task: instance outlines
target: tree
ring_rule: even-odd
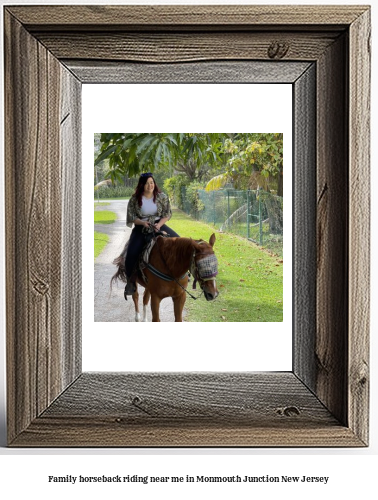
[[[102,182],[105,178],[105,174],[106,166],[104,161],[101,161],[97,163],[95,161],[94,170],[94,184],[95,186]],[[94,160],[97,158],[100,152],[101,148],[100,134],[95,132],[94,137]]]
[[[121,133],[117,134],[102,134],[100,139],[102,144],[100,153],[95,160],[95,165],[106,159],[110,160],[108,174],[111,179],[120,180],[123,176],[134,177],[147,170],[153,172],[159,167],[174,170],[184,174],[191,180],[201,180],[210,167],[220,162],[224,151],[223,147],[227,134],[176,133],[149,133],[137,134]]]
[[[218,189],[231,179],[235,186],[242,188],[249,188],[253,189],[262,188],[268,191],[274,189],[279,196],[283,196],[283,134],[271,133],[255,133],[251,134],[231,134],[224,144],[225,153],[229,154],[226,171],[213,179],[208,183],[207,190]]]

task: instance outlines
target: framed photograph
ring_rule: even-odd
[[[153,130],[156,140],[174,139],[172,154],[179,154],[194,134],[168,134],[163,132],[174,126],[176,130],[196,130],[200,121],[202,131],[239,130],[238,134],[207,133],[195,134],[201,146],[209,141],[213,151],[218,151],[215,164],[204,161],[193,171],[193,161],[173,166],[157,164],[153,174],[161,190],[169,196],[173,212],[167,225],[185,238],[209,240],[215,234],[214,252],[217,258],[216,286],[219,294],[215,301],[207,301],[199,284],[193,290],[193,277],[188,284],[183,312],[184,323],[176,325],[173,301],[168,295],[160,303],[160,322],[151,326],[152,314],[150,303],[145,309],[142,304],[143,287],[139,285],[139,318],[136,314],[133,298],[124,299],[125,283],[121,280],[108,284],[117,269],[113,263],[123,250],[132,230],[126,226],[127,200],[113,197],[134,181],[133,188],[125,188],[129,195],[134,192],[139,176],[117,182],[119,188],[103,187],[95,191],[96,243],[108,238],[106,246],[95,260],[94,271],[92,259],[84,258],[82,267],[84,303],[82,313],[82,371],[284,371],[292,369],[292,305],[292,83],[246,83],[256,80],[256,76],[273,79],[272,70],[279,71],[274,79],[281,78],[285,63],[279,63],[269,70],[269,64],[251,61],[240,64],[217,62],[218,83],[85,84],[82,89],[83,165],[90,165],[93,161],[93,137],[96,137],[96,157],[98,153],[101,135],[96,130],[120,131],[114,137],[121,146],[127,138],[137,141],[146,139],[146,134],[132,134],[121,132],[131,126],[136,130]],[[273,146],[283,145],[284,164],[278,187],[277,175],[268,179],[254,176],[248,192],[244,183],[244,155],[240,174],[222,190],[198,190],[199,204],[188,202],[192,186],[204,188],[207,180],[225,171],[224,148],[237,147],[244,153],[246,146],[260,140],[278,141]],[[87,222],[93,218],[93,177],[86,167],[83,173],[82,220]],[[82,255],[89,257],[93,252],[93,228],[87,223],[83,223]],[[202,77],[208,79],[215,64],[203,62],[200,66]],[[107,159],[105,164],[98,165],[96,183],[102,180],[109,164]],[[189,177],[195,182],[186,188],[171,188],[171,182],[186,182]],[[198,63],[187,63],[182,69],[187,74],[198,70]],[[235,70],[246,79],[245,83],[223,83],[236,78]],[[295,63],[299,76],[309,64]],[[143,358],[126,356],[126,352],[144,352]],[[169,287],[184,296],[185,292],[171,281]],[[117,217],[113,224],[102,223],[108,215]],[[240,160],[236,151],[233,156],[234,166],[238,168]],[[159,72],[171,70],[170,65],[163,65]],[[250,158],[248,162],[248,183],[251,179]],[[160,293],[166,282],[158,279]],[[150,171],[154,167],[146,166],[141,171]],[[125,325],[138,319],[138,325]],[[259,149],[248,154],[259,155]],[[146,276],[149,283],[155,276]],[[217,322],[213,329],[208,322]],[[282,132],[278,134],[268,133],[274,130]],[[233,327],[233,338],[228,334]]]
[[[16,447],[194,447],[289,447],[369,446],[369,254],[370,8],[362,6],[171,6],[8,6],[4,8],[5,38],[5,141],[7,341],[7,413],[8,445]],[[292,370],[259,372],[248,370],[229,372],[198,371],[182,372],[82,372],[82,307],[86,299],[82,292],[81,152],[82,142],[82,85],[90,83],[164,84],[206,84],[283,83],[292,84],[293,120],[293,178],[292,183],[293,225]],[[143,350],[127,354],[144,358]]]

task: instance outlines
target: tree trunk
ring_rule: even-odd
[[[277,196],[269,195],[264,198],[265,205],[268,213],[269,221],[269,228],[271,234],[283,234],[283,216],[282,199]]]
[[[278,184],[277,195],[281,197],[283,197],[283,170],[281,170],[278,176]]]

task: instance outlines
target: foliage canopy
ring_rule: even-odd
[[[278,192],[283,170],[283,134],[276,133],[135,133],[102,133],[100,137],[101,149],[95,160],[95,166],[106,160],[108,161],[107,176],[112,182],[121,181],[125,175],[130,178],[138,176],[141,172],[148,171],[155,172],[158,168],[164,170],[183,174],[191,181],[200,181],[206,178],[210,171],[215,175],[208,185],[206,189],[219,189],[226,183],[231,181],[234,185],[252,188],[260,186],[267,190],[272,182],[278,185]]]
[[[203,173],[203,165],[214,165],[220,163],[223,150],[223,142],[227,134],[175,133],[141,133],[137,134],[119,133],[105,133],[100,135],[102,145],[100,153],[95,161],[95,165],[106,159],[109,159],[109,166],[108,175],[113,180],[121,180],[126,173],[130,177],[134,177],[145,171],[153,172],[159,167],[173,168],[177,171],[187,174],[191,180],[200,178]]]

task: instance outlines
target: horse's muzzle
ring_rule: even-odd
[[[216,291],[215,293],[209,292],[208,292],[204,290],[204,294],[207,301],[211,301],[216,299],[216,298],[219,294],[220,293]]]

